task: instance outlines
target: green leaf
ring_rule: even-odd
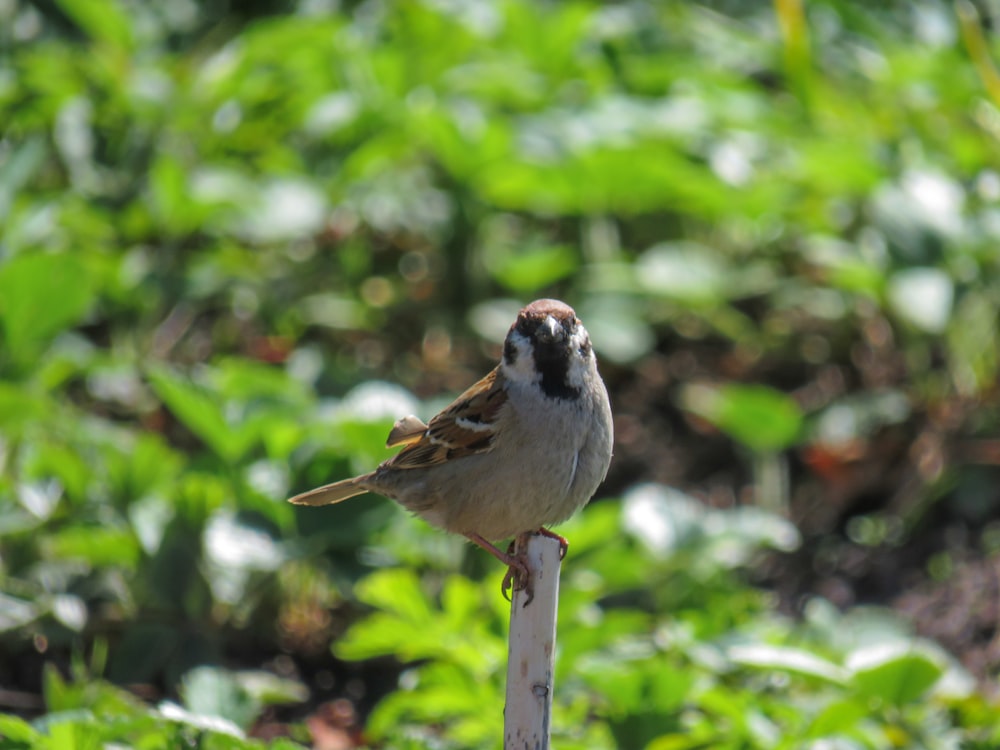
[[[247,728],[252,724],[260,711],[261,705],[240,683],[234,674],[224,669],[212,667],[198,667],[185,674],[181,688],[185,708],[190,712],[199,716],[216,717],[227,719],[237,726]]]
[[[717,304],[726,297],[728,278],[726,266],[715,250],[692,242],[660,243],[648,250],[636,261],[635,268],[637,285],[651,292],[691,306],[707,306]]]
[[[843,669],[821,657],[800,649],[760,643],[735,646],[729,650],[728,655],[731,661],[740,665],[790,673],[813,678],[838,685],[843,684],[848,675]]]
[[[76,632],[82,632],[87,623],[88,617],[88,611],[84,600],[77,596],[70,594],[58,594],[51,597],[49,602],[51,613],[62,625]]]
[[[240,748],[247,747],[242,741],[243,733],[239,726],[229,719],[215,715],[199,713],[189,710],[169,701],[165,701],[158,706],[158,711],[163,718],[183,724],[208,733],[199,743],[199,747],[210,748]],[[235,741],[218,743],[219,735],[229,735],[226,739],[230,739]]]
[[[296,680],[284,678],[262,670],[249,670],[235,673],[235,677],[244,690],[261,706],[302,702],[308,699],[309,691],[302,683]]]
[[[422,590],[417,576],[411,570],[399,568],[376,571],[358,583],[354,592],[359,600],[382,611],[374,614],[354,624],[335,645],[335,653],[339,658],[356,660],[397,653],[402,658],[413,658],[424,646],[424,635],[435,626],[431,602]]]
[[[150,197],[153,212],[159,220],[160,229],[168,236],[177,236],[191,230],[196,222],[201,219],[204,211],[200,206],[196,206],[190,197],[189,175],[180,162],[168,154],[161,154],[149,169]]]
[[[81,709],[53,712],[49,713],[38,720],[36,726],[49,736],[49,747],[70,750],[102,750],[101,736],[103,724],[91,711]]]
[[[410,654],[412,643],[407,634],[407,628],[398,618],[382,613],[375,613],[356,623],[349,628],[346,633],[333,644],[333,652],[339,659],[358,661],[379,657],[395,655],[403,659],[412,658]]]
[[[249,439],[235,426],[228,424],[223,414],[219,397],[166,368],[160,367],[149,370],[148,377],[155,392],[168,408],[194,433],[199,437],[218,455],[228,463],[235,463],[249,447]]]
[[[136,682],[149,681],[161,673],[176,656],[181,648],[182,641],[179,632],[167,625],[156,623],[134,623],[125,633],[112,652],[109,676],[116,681],[127,682]]]
[[[487,265],[492,276],[503,285],[518,293],[529,293],[543,288],[569,275],[576,269],[578,262],[575,252],[568,246],[550,246],[548,247],[536,247],[519,251],[508,249],[494,252],[487,256]]]
[[[885,278],[883,272],[878,268],[863,260],[854,258],[840,259],[829,267],[828,273],[831,285],[862,296],[878,299],[882,293],[885,286]]]
[[[3,332],[6,354],[17,364],[26,364],[43,349],[56,334],[83,318],[93,303],[95,295],[86,269],[73,255],[65,254],[19,255],[0,266],[0,326]]]
[[[139,555],[139,545],[134,535],[125,529],[105,528],[89,524],[68,527],[53,534],[46,539],[45,546],[47,554],[57,559],[83,560],[96,567],[120,565],[128,569],[134,568]]]
[[[43,672],[43,691],[46,707],[50,714],[79,708],[81,707],[77,691],[63,679],[58,670],[52,663],[45,665]]]
[[[900,643],[890,643],[862,647],[850,654],[846,661],[847,669],[852,673],[851,682],[860,693],[883,700],[897,707],[920,699],[935,684],[945,671],[941,658],[929,649],[918,644]]]
[[[3,741],[19,743],[24,743],[41,744],[42,735],[29,724],[15,715],[0,714],[0,747],[3,747]]]
[[[227,509],[218,511],[212,515],[204,529],[203,544],[206,564],[204,572],[216,601],[235,605],[246,597],[247,587],[252,580],[251,573],[258,571],[275,571],[284,561],[286,556],[268,531]]]
[[[656,343],[656,336],[644,317],[641,306],[631,297],[618,294],[601,294],[584,299],[579,308],[581,317],[586,321],[594,345],[602,358],[606,358],[618,363],[628,363],[635,362],[652,351]]]
[[[619,648],[606,653],[580,658],[577,667],[580,677],[594,690],[600,694],[608,712],[613,716],[621,718],[655,712],[661,715],[675,710],[682,705],[689,694],[695,678],[694,671],[679,669],[666,662],[656,654],[647,652],[629,655],[627,646],[619,643]]]
[[[738,506],[723,512],[719,537],[727,536],[752,550],[769,548],[786,552],[791,552],[800,546],[802,539],[797,526],[779,514],[754,506]]]
[[[694,385],[687,387],[682,393],[682,401],[685,408],[706,419],[731,436],[751,449],[762,451],[781,450],[793,445],[800,434],[804,417],[795,400],[785,394],[771,388],[759,385],[731,385],[716,387]]]
[[[888,282],[887,294],[889,305],[898,316],[924,332],[932,334],[940,334],[945,330],[951,317],[955,293],[954,282],[943,270],[936,268],[908,268],[897,272],[891,276]]]
[[[45,522],[44,513],[47,507],[42,509],[42,514],[31,512],[8,503],[2,503],[0,507],[0,538],[10,535],[17,535],[38,527]],[[10,621],[0,613],[0,630],[4,629],[4,623]],[[25,495],[22,490],[21,498],[23,503]],[[45,494],[39,495],[44,498]]]
[[[30,425],[36,425],[44,419],[52,408],[52,404],[47,397],[30,391],[21,385],[17,385],[0,382],[0,426],[7,435],[16,435]]]
[[[150,494],[154,494],[169,486],[183,471],[184,465],[182,454],[171,449],[160,434],[153,433],[140,433],[122,450],[109,451],[104,454],[109,483],[114,494],[132,504]]]
[[[809,729],[809,734],[814,737],[848,733],[860,722],[870,716],[872,708],[864,701],[848,699],[834,701],[823,709],[816,717]]]
[[[37,441],[37,452],[28,464],[31,474],[35,477],[58,481],[69,497],[78,502],[85,498],[87,486],[94,479],[94,469],[76,445],[72,447],[58,443],[51,442],[45,438]]]
[[[131,20],[115,0],[57,0],[59,7],[92,39],[124,48],[130,47],[132,42]]]
[[[14,198],[25,185],[30,181],[45,162],[48,148],[46,138],[38,133],[12,147],[5,159],[0,159],[0,221],[6,220]]]
[[[665,557],[678,553],[682,549],[696,544],[703,539],[708,525],[705,521],[711,509],[692,497],[670,487],[649,483],[633,487],[626,493],[621,508],[623,529],[637,538],[658,556]]]
[[[16,629],[31,622],[39,616],[39,608],[35,603],[0,593],[0,632]]]
[[[389,612],[408,622],[415,623],[427,622],[432,616],[431,603],[421,587],[419,579],[412,570],[400,568],[377,571],[356,585],[356,594],[359,600],[369,605]]]

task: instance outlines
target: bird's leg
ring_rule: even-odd
[[[507,552],[503,552],[480,535],[475,533],[466,533],[466,537],[475,544],[483,549],[508,566],[508,570],[503,579],[501,586],[502,595],[510,601],[513,591],[525,590],[526,594],[525,607],[533,597],[531,582],[531,574],[523,553],[526,534],[522,534],[513,542]]]
[[[525,590],[525,600],[522,607],[526,607],[533,599],[533,581],[530,570],[527,566],[527,546],[528,538],[534,532],[524,532],[513,539],[510,543],[507,554],[525,563],[526,574],[522,577],[521,572],[512,566],[508,568],[501,585],[504,596],[510,601],[514,590]],[[511,596],[507,595],[507,590],[511,588]]]
[[[560,545],[560,553],[559,557],[560,561],[564,559],[568,550],[568,540],[564,537],[554,532],[543,527],[541,527],[536,532],[542,535],[557,540]]]

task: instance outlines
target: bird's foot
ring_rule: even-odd
[[[533,589],[531,572],[526,560],[524,552],[527,534],[519,535],[510,545],[507,552],[502,551],[478,534],[470,533],[465,536],[475,544],[486,550],[496,558],[509,567],[501,583],[501,592],[505,599],[511,601],[515,591],[525,591],[525,603],[521,606],[526,606],[533,598]]]
[[[501,583],[501,592],[505,599],[512,601],[514,591],[525,591],[525,600],[522,606],[526,607],[532,600],[534,595],[531,574],[525,561],[515,557],[509,565],[508,569]]]
[[[557,540],[560,545],[560,553],[559,557],[560,561],[564,559],[568,551],[568,540],[564,537],[554,532],[543,527],[542,527],[537,530],[538,534]]]

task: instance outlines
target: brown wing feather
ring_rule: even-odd
[[[414,415],[409,415],[398,420],[394,425],[387,439],[386,446],[388,448],[396,447],[402,445],[409,445],[418,442],[424,435],[428,428],[428,425]]]
[[[425,432],[419,440],[410,444],[387,463],[395,468],[418,468],[439,464],[445,461],[490,451],[495,431],[495,421],[507,399],[504,380],[498,367],[484,378],[464,392],[450,405],[431,420]]]

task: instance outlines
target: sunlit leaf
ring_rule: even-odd
[[[704,418],[745,445],[756,450],[780,450],[794,444],[801,432],[803,415],[794,399],[774,389],[760,385],[741,385],[731,384],[718,387],[699,385],[688,386],[682,393],[683,406]]]
[[[128,510],[129,519],[136,536],[146,554],[154,554],[158,549],[168,522],[173,516],[174,510],[164,498],[149,496],[130,503]]]
[[[623,528],[637,537],[658,555],[668,555],[704,533],[703,522],[708,510],[705,506],[693,498],[677,490],[652,484],[643,484],[628,490],[622,508]]]
[[[892,705],[899,706],[916,701],[932,687],[944,673],[945,669],[938,655],[914,643],[909,644],[896,642],[872,645],[859,648],[848,656],[846,666],[851,674],[851,683],[863,694],[883,700]]]
[[[795,648],[760,643],[734,646],[727,652],[730,659],[737,664],[771,670],[783,671],[840,685],[844,683],[848,673],[836,665],[810,652]]]
[[[511,250],[493,252],[488,259],[488,266],[493,277],[502,284],[515,292],[526,293],[541,289],[567,276],[576,269],[578,261],[573,250],[565,246],[531,247],[516,252]]]
[[[61,623],[71,630],[78,632],[82,631],[88,620],[88,613],[85,601],[78,596],[67,594],[62,594],[53,597],[51,603],[51,613]]]
[[[489,748],[502,736],[508,606],[497,590],[503,566],[456,535],[443,535],[390,501],[363,497],[332,510],[293,509],[285,493],[371,469],[393,453],[383,446],[392,421],[411,413],[427,419],[490,366],[518,309],[533,296],[555,295],[572,303],[589,330],[616,408],[616,462],[600,499],[567,523],[551,733],[559,749],[753,750],[997,747],[996,706],[985,690],[886,609],[849,606],[853,575],[870,567],[872,549],[827,536],[831,527],[868,543],[917,544],[928,526],[868,505],[896,495],[909,461],[924,481],[941,474],[922,422],[946,440],[947,475],[929,487],[944,516],[972,519],[972,558],[997,547],[990,521],[996,404],[1000,199],[989,16],[973,2],[855,3],[542,3],[520,0],[180,2],[0,0],[0,605],[6,709],[36,715],[39,674],[46,712],[28,722],[0,715],[0,750],[292,749],[296,742],[324,747]],[[980,560],[932,558],[935,587],[965,592]],[[789,519],[743,501],[751,473],[767,496],[791,498]],[[837,600],[808,599],[801,618],[785,616],[804,574]],[[113,681],[168,700],[156,708],[100,679],[104,643]],[[315,692],[310,705],[264,712],[265,705],[306,699],[305,685],[282,677],[297,665]],[[787,556],[803,542],[790,517],[805,519],[812,548]],[[264,666],[278,673],[225,671],[218,664]],[[782,456],[807,436],[802,455]]]
[[[199,667],[188,672],[182,680],[181,691],[187,711],[197,716],[226,719],[238,727],[248,728],[256,717],[261,705],[240,683],[236,676],[227,670],[213,667]]]
[[[223,415],[218,397],[178,374],[166,368],[160,367],[150,370],[148,375],[150,382],[157,394],[176,416],[222,458],[230,463],[236,461],[249,446],[246,436],[236,426],[229,423]]]
[[[150,200],[153,208],[161,222],[162,230],[172,236],[180,235],[191,230],[206,212],[203,207],[196,204],[191,200],[188,181],[189,175],[180,162],[168,155],[163,155],[150,167]]]
[[[37,425],[54,405],[44,396],[17,385],[0,382],[0,425],[8,435],[16,435],[24,428],[33,424]]]
[[[13,147],[13,152],[7,160],[0,160],[0,222],[6,218],[14,198],[17,193],[29,180],[42,165],[47,154],[46,140],[42,137],[36,135]]]
[[[818,737],[835,734],[842,734],[848,731],[859,722],[867,718],[871,712],[870,705],[864,700],[846,699],[833,702],[823,709],[815,719],[810,729],[812,735]]]
[[[263,706],[302,702],[308,699],[309,691],[302,683],[296,680],[279,677],[272,673],[260,670],[237,671],[234,676],[243,689],[258,703]]]
[[[756,506],[739,506],[728,510],[723,517],[728,534],[743,544],[755,548],[764,548],[788,552],[798,549],[802,541],[802,537],[796,525],[783,516]]]
[[[199,730],[227,735],[237,738],[243,738],[243,732],[238,724],[227,718],[212,714],[186,709],[172,702],[164,701],[157,707],[160,715],[166,719],[184,724]],[[216,696],[210,696],[204,707],[213,710],[220,705],[225,709],[243,715],[244,710],[240,704],[242,699],[239,695],[231,698],[224,693]],[[203,695],[202,689],[199,684],[197,692],[198,698]],[[204,689],[205,694],[214,686],[210,686]],[[241,745],[230,745],[228,747],[237,747]]]
[[[243,598],[252,573],[274,571],[285,559],[285,555],[269,533],[228,510],[222,510],[213,514],[205,527],[203,541],[205,558],[208,563],[206,574],[214,595],[218,601],[234,604]]]
[[[654,349],[656,339],[653,329],[642,318],[640,305],[634,299],[627,296],[606,294],[587,297],[581,300],[577,312],[585,322],[594,346],[600,357],[605,357],[617,363],[634,363]]]
[[[59,6],[82,30],[94,39],[124,48],[130,46],[132,38],[131,20],[119,3],[112,0],[56,0]]]
[[[126,530],[86,525],[66,527],[48,536],[45,541],[45,546],[52,556],[83,561],[95,566],[119,565],[130,569],[134,567],[138,559],[139,549],[135,537]]]
[[[818,441],[834,444],[847,442],[860,437],[866,437],[887,425],[900,424],[910,417],[912,407],[909,399],[901,390],[871,390],[852,396],[837,399],[819,414],[812,427],[812,431]]]
[[[917,327],[930,333],[939,333],[945,329],[950,318],[954,294],[954,285],[947,273],[940,269],[932,268],[911,268],[897,272],[890,277],[888,285],[888,298],[893,310],[905,320]]]
[[[3,738],[12,743],[31,743],[24,746],[36,746],[41,744],[42,736],[40,733],[24,720],[11,714],[0,714],[0,738]]]
[[[428,621],[431,617],[432,609],[429,599],[423,591],[419,580],[412,570],[398,568],[378,571],[370,575],[358,584],[356,591],[359,600],[371,606],[379,607],[398,616],[404,620],[415,624]]]
[[[38,617],[41,609],[33,602],[13,597],[0,592],[0,632],[11,630],[18,628],[31,622]]]
[[[273,181],[263,186],[258,196],[243,208],[242,215],[235,219],[232,230],[238,235],[254,242],[264,243],[304,239],[320,231],[327,216],[327,207],[325,197],[315,186],[303,180],[282,179]]]
[[[67,254],[24,254],[0,264],[0,320],[7,356],[22,364],[38,352],[59,332],[82,319],[92,305],[95,295],[87,270],[75,256]]]
[[[726,298],[728,280],[725,265],[713,249],[693,243],[663,243],[650,248],[638,258],[635,265],[636,281],[640,287],[660,295],[690,304],[708,304],[717,303]]]

